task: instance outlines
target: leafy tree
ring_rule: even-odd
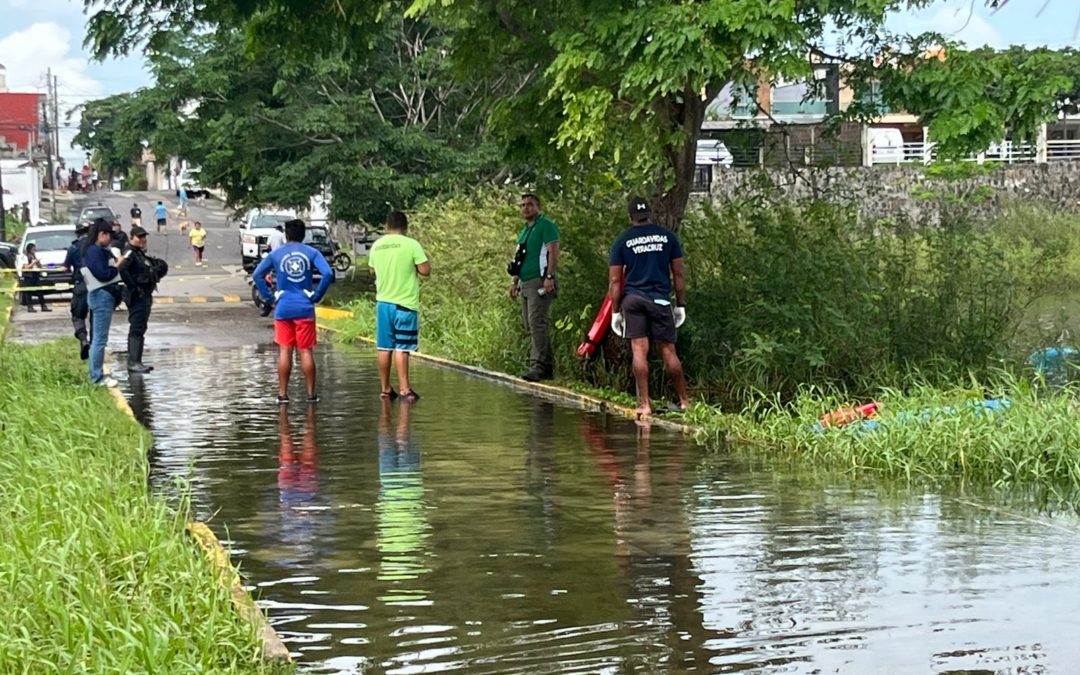
[[[888,35],[882,28],[889,12],[928,5],[930,0],[413,0],[406,8],[390,1],[348,0],[118,0],[93,14],[89,40],[98,54],[130,50],[144,34],[153,46],[166,11],[172,23],[189,29],[205,24],[243,28],[249,49],[258,52],[277,47],[299,58],[311,51],[370,58],[384,22],[404,9],[406,15],[444,28],[444,44],[459,72],[481,79],[512,73],[518,85],[489,99],[491,130],[509,159],[530,164],[538,180],[558,181],[560,176],[604,177],[613,187],[649,191],[654,197],[654,211],[664,223],[677,227],[685,209],[694,172],[696,144],[707,105],[727,83],[751,89],[762,73],[809,79],[833,38],[845,48],[830,59],[850,64],[849,76],[861,83],[880,81],[886,101],[924,116],[933,127],[942,152],[961,152],[1003,135],[1006,128],[1025,129],[1048,113],[1044,97],[1067,86],[1063,77],[1039,83],[1038,65],[990,68],[978,55],[951,50],[952,57],[936,64],[921,58],[929,44],[941,41],[940,36],[923,36],[910,40]],[[1009,82],[990,93],[986,88],[1000,72]],[[977,0],[992,8],[1005,4],[999,0]],[[887,54],[888,69],[872,67]],[[1007,87],[1022,94],[1009,101]]]
[[[327,187],[333,192],[332,216],[343,219],[380,220],[390,208],[414,204],[418,199],[491,179],[501,171],[495,147],[483,140],[484,117],[478,104],[492,93],[464,87],[449,76],[438,46],[443,35],[429,26],[401,18],[381,24],[383,30],[362,63],[356,64],[341,50],[326,50],[301,61],[282,50],[251,51],[242,33],[226,29],[187,37],[159,35],[148,55],[157,84],[126,99],[137,108],[158,111],[131,122],[131,133],[146,140],[160,156],[179,155],[200,166],[204,181],[223,187],[231,204],[238,207],[269,203],[306,208],[312,195]],[[504,86],[506,81],[493,81],[489,89]]]
[[[1009,134],[1016,140],[1033,138],[1041,124],[1056,117],[1058,112],[1072,112],[1080,98],[1080,52],[1072,49],[1054,50],[1043,48],[1030,49],[1015,47],[1000,51],[988,47],[967,51],[957,44],[941,41],[935,36],[922,36],[912,42],[913,49],[877,64],[862,61],[853,79],[857,90],[874,81],[880,82],[883,102],[918,115],[929,130],[943,157],[954,157],[983,151]],[[861,110],[861,114],[872,115],[873,111]]]

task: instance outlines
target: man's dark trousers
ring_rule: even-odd
[[[129,326],[128,343],[128,364],[141,364],[145,335],[152,306],[152,294],[144,294],[138,291],[131,291],[127,301]]]
[[[79,340],[80,344],[89,344],[88,334],[89,336],[88,327],[89,307],[87,299],[87,291],[85,285],[81,283],[76,285],[73,291],[70,307],[70,311],[74,332],[74,336]]]

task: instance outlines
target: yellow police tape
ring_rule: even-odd
[[[11,293],[39,291],[44,291],[67,292],[73,290],[73,285],[68,282],[64,282],[53,285],[39,286],[16,286],[9,289],[1,289],[0,293]],[[197,281],[218,280],[236,279],[241,277],[229,275],[202,275],[204,276],[181,277],[169,277],[164,283],[172,284],[175,283],[185,283]]]

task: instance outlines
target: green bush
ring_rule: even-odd
[[[781,198],[766,186],[735,201],[689,215],[680,233],[686,252],[689,321],[680,333],[679,350],[696,395],[736,408],[762,395],[791,398],[803,383],[829,384],[858,394],[886,384],[902,386],[916,370],[933,373],[943,383],[1001,366],[1025,307],[1045,283],[1047,265],[1057,264],[1039,241],[1021,242],[951,212],[941,224],[863,223],[849,206],[827,201],[795,201]],[[422,284],[421,349],[464,362],[511,373],[523,371],[529,348],[517,305],[507,298],[509,279],[503,272],[520,225],[517,191],[501,190],[429,204],[411,214],[411,233],[423,243],[433,263],[433,276]],[[626,224],[624,200],[607,194],[552,199],[544,210],[559,223],[561,232],[560,297],[553,307],[554,341],[560,377],[625,392],[631,385],[623,347],[605,348],[609,358],[584,366],[575,353],[606,292],[608,246]],[[374,335],[374,299],[366,294],[353,301],[354,318],[345,335]],[[667,384],[659,364],[652,369],[658,398]]]

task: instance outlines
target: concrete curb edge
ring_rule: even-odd
[[[580,393],[560,386],[541,383],[531,383],[511,375],[453,361],[448,359],[419,352],[414,352],[411,357],[427,363],[512,387],[535,396],[568,404],[583,410],[611,414],[637,421],[639,417],[632,408],[625,407],[595,396]],[[666,419],[650,416],[647,421],[652,425],[685,434],[694,434],[702,430],[698,427],[681,423]],[[319,319],[332,320],[348,314],[338,310],[330,310],[334,313],[324,312],[324,308],[317,307],[316,312]],[[333,333],[338,333],[339,329],[324,322],[317,323],[317,328]],[[374,339],[360,336],[354,339],[366,345],[374,345]]]

